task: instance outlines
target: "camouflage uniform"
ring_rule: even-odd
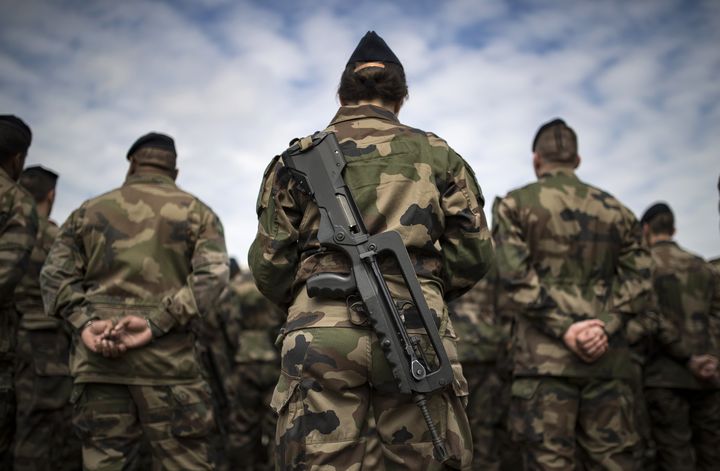
[[[309,276],[321,272],[349,272],[348,262],[340,252],[321,249],[315,236],[319,221],[317,206],[302,193],[277,160],[266,171],[258,202],[259,228],[248,258],[260,292],[289,312],[283,332],[281,375],[271,403],[279,415],[276,440],[278,469],[314,469],[322,465],[358,470],[363,458],[367,410],[372,405],[383,450],[384,465],[389,468],[436,469],[440,466],[432,457],[432,446],[422,417],[411,397],[399,394],[376,338],[362,310],[350,309],[351,301],[309,298],[303,285]],[[493,258],[492,247],[482,208],[482,194],[468,165],[437,136],[401,125],[394,113],[372,105],[342,106],[327,130],[335,133],[348,161],[344,179],[351,190],[370,234],[396,230],[404,240],[429,306],[437,316],[455,375],[452,388],[430,396],[430,412],[445,440],[455,467],[470,467],[472,447],[463,403],[468,393],[455,348],[455,336],[444,299],[457,297],[472,286],[488,270]],[[391,259],[380,258],[379,263],[395,300],[410,299]],[[416,314],[411,310],[404,314],[409,332],[415,332]]]
[[[70,359],[70,370],[75,382],[71,399],[74,404],[74,425],[83,443],[83,462],[85,469],[116,469],[126,464],[131,468],[137,457],[140,439],[144,436],[151,444],[155,467],[165,469],[209,469],[206,439],[213,423],[208,387],[202,378],[189,321],[206,313],[227,281],[228,263],[221,223],[213,211],[193,196],[179,189],[171,178],[163,174],[138,172],[128,176],[124,186],[83,203],[65,222],[41,272],[43,301],[49,313],[64,318],[75,330]],[[80,329],[91,319],[114,320],[127,315],[145,318],[153,324],[153,340],[143,347],[129,350],[118,358],[107,358],[86,348],[79,335]]]
[[[677,330],[683,347],[682,352],[666,348],[654,348],[644,368],[645,394],[652,423],[652,434],[657,446],[657,463],[660,470],[720,470],[720,385],[699,381],[686,366],[689,356],[709,353],[718,356],[720,352],[720,338],[715,327],[720,315],[720,275],[700,258],[684,250],[673,241],[661,241],[652,245],[651,250],[654,263],[653,277],[660,313],[673,323]],[[661,347],[667,343],[661,339],[655,344]]]
[[[7,461],[12,440],[15,411],[15,401],[13,393],[13,368],[18,316],[14,304],[14,292],[22,277],[36,238],[38,227],[38,218],[32,196],[15,182],[4,170],[0,167],[0,465]]]
[[[40,271],[58,231],[58,227],[46,218],[40,218],[37,241],[31,255],[29,266],[16,290],[16,305],[21,316],[18,330],[15,375],[15,383],[17,410],[14,450],[14,470],[80,469],[81,465],[81,446],[72,430],[72,409],[69,403],[72,385],[68,364],[70,336],[59,319],[46,316],[43,309],[39,280]]]
[[[649,253],[642,247],[640,226],[632,213],[610,195],[580,181],[569,167],[561,166],[540,176],[539,181],[509,193],[499,204],[497,222],[493,229],[501,285],[517,315],[514,336],[514,380],[512,388],[511,427],[515,438],[523,444],[523,458],[528,469],[572,469],[577,456],[587,469],[627,470],[633,468],[633,453],[638,441],[633,414],[633,396],[629,382],[633,373],[623,328],[629,316],[644,310],[651,293]],[[591,364],[582,361],[564,345],[562,338],[571,323],[590,318],[603,319],[611,346],[603,357]]]
[[[233,402],[232,391],[228,390],[228,380],[233,372],[233,359],[237,350],[237,339],[239,335],[241,318],[240,301],[236,291],[233,287],[232,282],[224,288],[215,305],[208,313],[203,322],[196,322],[194,326],[198,336],[197,341],[198,356],[203,366],[203,372],[212,392],[212,401],[216,425],[210,437],[211,458],[218,470],[233,469],[228,459],[228,453],[230,449],[230,437],[233,429],[230,417],[237,405]]]
[[[458,354],[469,389],[469,399],[467,412],[473,439],[473,469],[493,471],[491,470],[509,469],[507,465],[502,467],[503,458],[507,458],[504,451],[509,449],[509,437],[506,431],[507,413],[509,406],[510,384],[507,380],[507,372],[502,369],[510,333],[510,324],[506,318],[501,318],[496,301],[496,290],[497,276],[495,272],[481,280],[467,293],[447,306],[458,336]]]
[[[283,313],[259,292],[250,273],[243,273],[231,284],[238,300],[242,314],[241,330],[237,338],[238,347],[235,353],[233,371],[228,389],[233,391],[232,401],[234,406],[230,412],[231,432],[230,436],[231,464],[235,469],[258,470],[274,468],[274,439],[276,424],[275,412],[270,408],[271,397],[280,372],[280,359],[278,350],[274,343],[283,321]]]

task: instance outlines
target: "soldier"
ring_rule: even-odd
[[[201,368],[196,358],[195,341],[189,322],[207,312],[228,280],[228,263],[221,222],[209,207],[176,186],[176,153],[173,139],[163,134],[151,133],[138,139],[126,154],[130,164],[126,181],[121,187],[84,202],[64,223],[41,272],[42,295],[47,313],[64,318],[74,330],[74,344],[71,351],[70,370],[74,380],[71,401],[74,405],[74,426],[82,441],[85,470],[134,468],[140,443],[143,437],[150,443],[155,468],[171,470],[211,469],[208,459],[207,438],[213,424],[209,389],[201,375]]]
[[[230,258],[230,282],[223,290],[205,319],[195,319],[194,326],[198,337],[197,341],[198,355],[202,364],[204,374],[212,392],[212,402],[216,425],[211,435],[210,442],[212,460],[218,470],[234,469],[228,455],[231,445],[231,437],[235,429],[230,418],[235,408],[239,406],[233,402],[232,392],[228,390],[229,379],[233,372],[233,359],[237,350],[241,319],[240,300],[233,286],[233,281],[237,282],[240,269],[235,258]]]
[[[32,196],[16,183],[21,173],[32,138],[31,130],[21,119],[11,115],[0,115],[0,468],[10,467],[10,448],[13,438],[15,410],[15,400],[13,392],[13,368],[17,315],[14,303],[14,292],[24,273],[34,244],[38,228],[38,218]]]
[[[14,470],[22,470],[79,469],[81,465],[80,444],[72,431],[71,419],[72,415],[69,401],[72,385],[68,367],[69,345],[70,338],[59,319],[46,316],[43,307],[39,284],[40,271],[58,231],[58,227],[49,217],[55,198],[55,188],[58,174],[40,166],[25,168],[19,182],[34,198],[39,218],[39,229],[35,245],[32,251],[29,265],[15,293],[16,306],[21,317],[18,330],[15,375],[16,404],[17,408],[14,450]]]
[[[283,322],[282,312],[260,293],[251,274],[247,272],[241,272],[232,285],[240,304],[242,315],[241,328],[237,343],[238,347],[234,357],[234,368],[229,389],[233,391],[233,406],[230,420],[233,431],[231,435],[231,463],[234,469],[255,470],[268,470],[274,468],[274,438],[276,423],[275,412],[269,407],[273,391],[280,373],[280,362],[279,353],[274,343]]]
[[[579,180],[574,173],[580,162],[576,133],[559,118],[541,126],[532,144],[533,164],[538,181],[511,192],[499,203],[497,221],[493,228],[501,287],[516,312],[514,338],[514,375],[510,415],[513,438],[521,443],[523,458],[528,469],[573,469],[581,463],[586,469],[633,470],[633,453],[638,441],[633,415],[633,397],[630,383],[632,370],[624,333],[627,317],[644,310],[651,293],[649,253],[642,247],[640,226],[632,213],[612,196]]]
[[[309,297],[304,284],[312,274],[326,272],[346,273],[351,269],[343,254],[320,247],[316,235],[319,222],[318,208],[297,186],[276,157],[266,170],[258,201],[259,228],[248,257],[259,291],[289,313],[282,331],[281,374],[272,399],[272,407],[278,412],[276,469],[308,469],[323,465],[330,469],[359,468],[364,458],[368,408],[372,406],[384,458],[378,468],[440,469],[422,414],[409,395],[400,394],[361,303],[353,296],[346,300]],[[452,386],[429,397],[429,410],[449,451],[451,468],[470,469],[472,446],[464,407],[468,392],[457,356],[454,331],[444,302],[465,293],[493,264],[493,251],[483,211],[483,198],[470,166],[439,137],[401,124],[396,116],[408,94],[404,71],[397,57],[377,34],[368,31],[351,56],[341,77],[338,93],[341,106],[326,131],[334,132],[348,161],[344,176],[370,234],[397,230],[406,245],[429,306],[438,319],[455,375]],[[379,259],[392,296],[398,301],[408,298],[405,285],[396,278],[392,261]],[[419,322],[414,307],[403,313],[410,333]]]
[[[658,203],[651,206],[642,217],[643,234],[651,249],[653,261],[653,281],[660,314],[672,322],[686,351],[685,355],[666,349],[656,349],[649,358],[644,368],[644,386],[652,427],[652,434],[657,447],[657,464],[659,469],[676,471],[689,470],[715,470],[720,468],[720,385],[718,375],[718,360],[720,352],[720,342],[713,324],[720,318],[720,276],[705,261],[678,246],[673,240],[675,230],[673,213],[666,203]]]

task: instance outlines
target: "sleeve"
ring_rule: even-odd
[[[520,313],[538,329],[551,337],[560,339],[575,320],[572,315],[561,311],[557,303],[540,283],[540,279],[531,262],[530,249],[526,240],[516,200],[511,194],[498,202],[494,213],[493,234],[496,245],[496,251],[500,289],[504,298],[505,310]]]
[[[720,359],[720,269],[710,265],[712,280],[712,290],[710,310],[709,325],[712,352],[710,352]]]
[[[30,197],[18,192],[18,198],[14,200],[5,214],[0,214],[0,219],[4,220],[0,227],[0,300],[12,299],[13,292],[23,276],[26,266],[35,243],[38,229],[38,218],[34,204]]]
[[[649,250],[642,243],[642,235],[640,226],[633,214],[628,211],[625,220],[627,225],[625,229],[617,261],[616,281],[612,291],[611,308],[608,312],[602,313],[598,317],[606,323],[605,329],[610,337],[617,332],[625,329],[628,320],[633,316],[639,313],[645,312],[652,308],[652,295],[653,291],[651,274],[652,260]]]
[[[653,292],[650,309],[636,315],[627,322],[626,329],[626,335],[628,342],[635,350],[640,349],[644,355],[651,356],[659,349],[682,364],[686,363],[691,355],[681,340],[679,328],[675,325],[669,317],[661,312],[656,297]]]
[[[459,297],[466,292],[494,266],[495,258],[491,236],[483,210],[484,200],[480,187],[470,166],[450,148],[450,166],[446,175],[447,184],[441,195],[441,204],[445,219],[445,230],[439,241],[444,255],[445,300],[448,301]]]
[[[297,204],[292,191],[290,177],[280,161],[279,157],[275,157],[265,172],[257,203],[258,225],[256,236],[249,251],[248,261],[258,289],[270,300],[278,306],[287,306],[291,301],[291,291],[299,260],[298,229],[303,214]]]
[[[222,224],[219,218],[208,208],[199,203],[199,227],[196,237],[191,259],[192,270],[187,279],[186,284],[173,294],[164,298],[161,306],[158,310],[151,312],[148,318],[163,334],[169,332],[175,325],[185,325],[197,316],[203,316],[212,309],[223,288],[227,285],[229,274],[229,264]]]
[[[83,284],[87,264],[78,230],[83,211],[82,207],[70,215],[62,227],[49,252],[40,274],[41,293],[47,315],[64,318],[77,330],[94,317],[89,315],[84,307],[85,301],[85,290]]]

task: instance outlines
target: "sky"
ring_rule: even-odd
[[[613,194],[639,216],[653,201],[664,200],[675,210],[678,242],[703,257],[720,257],[720,240],[717,187],[720,161],[720,2],[709,0],[564,1],[416,0],[395,1],[298,0],[233,1],[227,0],[125,1],[0,0],[0,113],[16,114],[30,124],[35,135],[26,164],[41,164],[61,173],[53,218],[60,223],[85,200],[122,184],[127,170],[126,152],[135,139],[152,130],[174,136],[178,152],[179,185],[212,207],[224,223],[228,251],[244,265],[257,227],[255,204],[264,168],[292,139],[325,128],[339,106],[336,93],[341,71],[359,39],[370,29],[381,35],[400,58],[407,74],[410,96],[398,116],[403,123],[439,134],[472,165],[486,198],[488,216],[493,198],[534,180],[530,143],[539,125],[559,116],[577,131],[581,157],[578,177]]]

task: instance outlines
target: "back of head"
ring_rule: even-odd
[[[379,99],[386,103],[400,104],[408,97],[408,90],[404,70],[398,58],[381,37],[373,31],[369,31],[361,40],[349,59],[341,78],[337,93],[342,104],[355,103],[362,100],[370,101],[375,99]]]
[[[44,201],[48,196],[51,191],[55,189],[58,177],[56,173],[39,165],[25,168],[22,173],[19,180],[19,184],[25,188],[33,197],[36,203]]]
[[[647,226],[652,235],[673,235],[675,230],[674,223],[674,215],[669,205],[663,202],[657,202],[649,207],[644,213],[640,221],[642,226]]]
[[[19,118],[13,115],[0,115],[0,163],[18,154],[25,154],[30,146],[32,139],[32,134],[31,130],[27,124]]]
[[[561,119],[555,119],[547,123],[543,124],[537,132],[533,141],[532,150],[546,161],[550,162],[571,164],[575,162],[578,156],[578,145],[576,133]]]
[[[138,165],[155,167],[163,170],[172,171],[176,169],[176,164],[177,156],[174,141],[170,136],[159,133],[152,132],[142,136],[136,140],[127,153],[127,159],[133,161]]]

